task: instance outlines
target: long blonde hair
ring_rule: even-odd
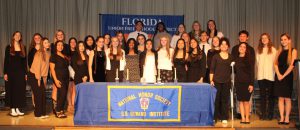
[[[117,60],[121,60],[123,58],[123,54],[121,46],[119,42],[118,41],[117,52]],[[113,43],[111,42],[110,46],[109,50],[110,48],[109,58],[112,59],[113,59]],[[112,37],[111,40],[112,42],[113,39],[117,39],[117,37]]]
[[[288,52],[287,63],[289,66],[292,62],[292,44],[290,41],[288,44]],[[285,36],[290,40],[291,40],[291,38],[289,34],[287,33],[283,33],[280,37],[280,41],[281,39],[281,38]],[[281,44],[279,47],[279,54],[282,52],[283,48],[283,47]],[[276,61],[278,62],[278,58]]]
[[[162,38],[166,38],[167,39],[166,48],[167,53],[169,60],[171,58],[170,55],[170,41],[169,37],[165,36],[164,36],[160,38],[160,42],[159,46],[157,50],[158,52],[163,46],[161,44],[161,40]]]

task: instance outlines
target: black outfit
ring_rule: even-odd
[[[117,55],[113,55],[113,59],[108,59],[110,60],[111,68],[110,70],[107,70],[106,78],[107,82],[115,82],[116,75],[116,71],[118,68],[118,74],[119,82],[122,82],[123,80],[123,71],[120,71],[120,60],[117,60]]]
[[[147,51],[145,49],[144,51],[140,53],[139,57],[139,61],[140,73],[140,77],[143,77],[143,67],[145,63],[146,56],[147,54],[146,55]],[[157,69],[158,61],[158,56],[156,51],[153,52],[155,57],[155,63]]]
[[[184,58],[176,58],[172,61],[174,62],[174,66],[176,69],[176,73],[178,82],[187,82],[187,74],[186,67],[185,67],[187,62],[186,61]]]
[[[271,119],[273,118],[274,104],[274,98],[273,93],[274,81],[266,80],[268,79],[264,79],[262,80],[258,80],[258,82],[260,89],[261,104],[260,109],[261,107],[261,114],[262,114],[260,118],[263,119]]]
[[[215,113],[214,117],[216,121],[218,119],[223,120],[227,120],[229,116],[228,114],[229,112],[229,101],[231,81],[231,66],[232,58],[230,54],[229,53],[228,59],[221,59],[223,58],[219,55],[221,54],[217,54],[213,56],[211,64],[210,73],[213,74],[214,74],[213,79],[217,92],[215,102]]]
[[[25,75],[27,75],[27,69],[26,56],[22,56],[21,52],[16,50],[14,55],[13,56],[10,52],[10,46],[9,44],[6,48],[5,52],[4,69],[4,74],[7,74],[9,80],[5,82],[5,87],[6,93],[5,97],[6,101],[6,105],[11,107],[12,108],[20,108],[25,107],[26,103],[26,96],[25,98],[26,90],[26,84]]]
[[[28,65],[30,69],[34,58],[34,56],[37,51],[35,48],[33,48],[29,51],[28,55],[28,59],[27,57],[28,61]]]
[[[94,52],[94,57],[92,66],[93,78],[95,82],[105,82],[106,80],[105,70],[105,66],[106,58],[105,51],[94,51],[95,53]]]
[[[57,102],[56,111],[59,112],[64,110],[65,101],[66,101],[67,92],[69,84],[69,71],[68,69],[69,63],[68,59],[62,57],[56,54],[52,54],[50,58],[50,63],[56,64],[54,69],[56,74],[57,80],[59,80],[61,83],[61,88],[57,88]]]
[[[35,98],[34,99],[34,105],[35,103],[34,109],[34,113],[35,117],[38,117],[46,115],[46,100],[45,87],[44,82],[42,77],[40,81],[40,86],[38,86],[38,81],[35,77],[35,74],[30,72],[28,74],[28,82],[30,85],[33,92]]]
[[[89,77],[88,69],[88,59],[86,58],[85,60],[81,60],[81,58],[79,54],[75,53],[72,58],[71,65],[75,72],[74,79],[75,85],[76,85],[83,82],[82,78],[85,76]],[[89,78],[86,80],[88,81]]]
[[[251,47],[247,42],[246,46],[246,50],[248,50],[248,54],[246,54],[250,56],[248,56],[249,58],[250,64],[255,64],[255,51],[253,47]],[[233,58],[234,59],[238,57],[239,57],[239,49],[238,51],[239,47],[240,44],[237,45],[235,45],[232,49],[231,54]]]
[[[188,82],[196,82],[200,80],[200,78],[204,78],[206,73],[206,57],[207,56],[203,55],[205,53],[202,53],[201,59],[200,57],[199,59],[197,54],[190,54],[190,56],[187,65],[188,66],[187,79]]]
[[[254,64],[250,64],[248,58],[244,57],[239,57],[235,59],[235,79],[235,85],[237,96],[238,101],[249,101],[251,96],[252,92],[250,93],[248,89],[249,87],[249,85],[254,85]]]
[[[277,74],[275,77],[274,94],[274,96],[289,98],[291,98],[293,87],[293,72],[290,72],[285,78],[280,81],[278,79]],[[280,73],[283,74],[284,74],[287,69],[288,69],[289,65],[287,63],[288,54],[288,50],[283,50],[280,54],[278,58],[278,68]]]
[[[210,83],[210,79],[211,80],[209,75],[210,71],[210,68],[212,59],[215,54],[219,54],[220,52],[220,50],[210,49],[207,54],[207,65],[208,69],[207,67],[207,72],[205,72],[209,74],[206,74],[208,82],[209,83]]]

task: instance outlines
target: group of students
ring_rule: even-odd
[[[286,33],[282,34],[280,38],[281,44],[278,50],[274,48],[269,34],[263,33],[260,37],[257,50],[256,50],[248,44],[249,33],[245,30],[239,31],[239,44],[233,47],[231,53],[229,53],[230,43],[228,38],[224,37],[222,33],[216,29],[215,21],[209,20],[207,23],[207,31],[201,31],[201,25],[197,20],[193,23],[191,32],[187,33],[184,23],[179,25],[176,33],[171,37],[162,21],[158,23],[153,38],[149,40],[146,33],[142,31],[144,24],[140,21],[136,21],[135,26],[135,31],[129,34],[128,38],[126,41],[123,33],[119,30],[113,38],[108,34],[95,38],[90,35],[86,36],[84,41],[78,41],[73,37],[70,38],[68,43],[65,43],[65,33],[61,30],[56,30],[54,43],[50,44],[49,40],[37,33],[33,36],[28,55],[26,57],[26,49],[22,41],[21,33],[17,31],[13,34],[11,42],[7,47],[5,53],[4,78],[6,82],[6,98],[11,108],[11,116],[25,115],[18,109],[25,105],[25,93],[26,79],[33,91],[34,113],[36,117],[47,118],[46,111],[45,90],[49,69],[53,80],[53,89],[52,93],[53,111],[57,118],[65,118],[64,107],[66,100],[71,108],[74,107],[75,85],[84,82],[113,82],[117,81],[142,82],[153,83],[158,82],[172,82],[176,80],[180,82],[210,83],[217,91],[215,102],[215,112],[214,117],[215,121],[221,120],[223,124],[226,123],[229,115],[229,99],[231,84],[231,74],[235,72],[235,87],[241,115],[241,123],[250,124],[250,99],[254,89],[254,81],[256,76],[260,88],[261,104],[261,119],[273,119],[274,96],[279,97],[278,103],[280,115],[279,124],[288,124],[291,107],[291,96],[293,84],[293,78],[292,71],[294,66],[293,64],[297,56],[297,51],[292,46],[291,37]],[[70,71],[75,71],[75,76],[70,75]],[[231,71],[234,62],[234,72]],[[257,66],[257,72],[254,71]]]

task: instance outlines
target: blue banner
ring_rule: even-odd
[[[181,90],[181,86],[108,86],[108,121],[126,121],[126,122],[130,121],[149,122],[180,122],[181,120]]]
[[[184,19],[183,15],[131,15],[111,14],[100,14],[100,21],[99,19],[100,25],[100,31],[102,35],[107,33],[111,35],[111,36],[115,36],[115,32],[120,30],[124,33],[126,38],[130,32],[136,31],[134,26],[136,21],[141,20],[144,24],[144,26],[143,31],[147,33],[149,38],[151,38],[155,31],[156,24],[159,22],[164,22],[170,34],[173,35],[177,30],[177,26],[182,23],[184,23]]]

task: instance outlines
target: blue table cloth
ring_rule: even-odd
[[[213,126],[214,104],[215,96],[217,90],[213,87],[208,84],[189,83],[165,84],[151,84],[129,83],[83,83],[76,86],[76,97],[74,119],[74,124],[77,125],[130,125],[138,126],[136,125],[145,126],[183,126]],[[108,86],[155,86],[159,87],[164,88],[164,86],[181,86],[181,99],[180,122],[153,122],[149,121],[145,122],[141,121],[120,122],[116,121],[108,121]]]

